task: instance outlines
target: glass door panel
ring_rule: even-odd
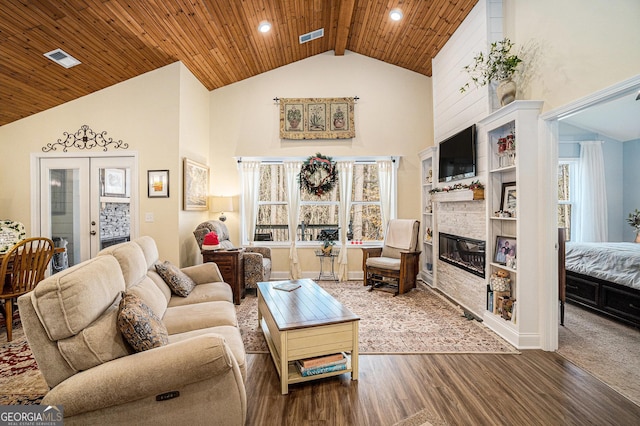
[[[92,206],[96,206],[92,224],[95,220],[98,225],[92,232],[96,231],[98,238],[92,239],[92,247],[96,252],[106,247],[130,240],[132,226],[131,204],[132,180],[133,158],[98,158],[92,160],[92,181],[98,184],[97,190],[92,193]]]
[[[66,256],[56,255],[52,263],[52,270],[56,272],[79,263],[90,256],[89,246],[82,243],[82,236],[88,234],[89,203],[80,201],[88,199],[89,187],[89,159],[75,158],[73,159],[42,159],[41,164],[41,234],[52,239],[57,247],[66,247]]]

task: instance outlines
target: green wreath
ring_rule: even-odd
[[[332,190],[338,179],[338,172],[334,163],[330,157],[326,157],[318,153],[314,156],[310,156],[303,164],[299,176],[300,187],[312,195],[320,196]]]

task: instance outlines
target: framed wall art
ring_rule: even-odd
[[[148,170],[148,198],[169,198],[169,170]]]
[[[205,165],[186,158],[185,157],[183,168],[184,175],[183,178],[183,210],[208,210],[209,167]]]
[[[280,98],[280,138],[297,140],[306,139],[345,139],[355,137],[354,108],[354,98],[350,97],[343,98]]]
[[[110,169],[108,168],[103,170],[104,196],[111,197],[126,197],[126,173],[125,169]]]

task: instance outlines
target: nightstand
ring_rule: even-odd
[[[244,249],[237,249],[235,250],[202,250],[203,262],[211,262],[216,263],[222,275],[224,281],[231,286],[233,294],[233,300],[235,304],[239,305],[241,301],[245,296],[244,267],[243,259]]]

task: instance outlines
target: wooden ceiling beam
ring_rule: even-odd
[[[336,38],[334,50],[336,56],[340,56],[344,55],[348,41],[352,18],[355,6],[355,0],[341,0],[340,5],[338,18]]]

